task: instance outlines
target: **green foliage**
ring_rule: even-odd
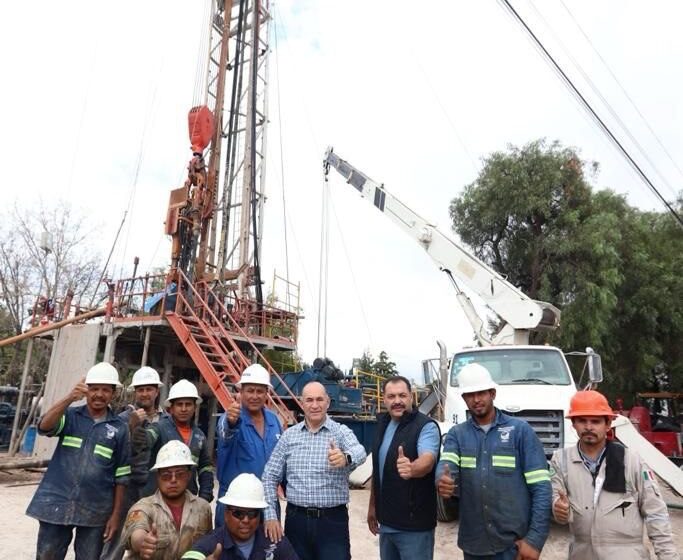
[[[395,362],[391,361],[388,355],[385,351],[380,351],[377,362],[368,350],[365,350],[362,356],[358,361],[357,369],[361,371],[374,374],[383,378],[387,378],[398,374]],[[360,377],[365,381],[373,383],[374,379],[364,376]]]
[[[378,357],[378,361],[374,363],[373,369],[374,373],[384,378],[387,378],[398,374],[395,362],[391,361],[388,355],[385,351],[381,351]]]
[[[506,152],[495,152],[487,158],[477,179],[452,201],[449,209],[454,229],[478,256],[532,298],[550,302],[562,308],[562,324],[559,330],[544,336],[536,334],[533,342],[549,342],[569,351],[591,346],[602,355],[606,376],[602,389],[612,396],[618,394],[629,399],[634,392],[651,388],[654,368],[664,369],[668,374],[671,388],[680,390],[683,384],[681,345],[683,339],[682,268],[683,233],[668,214],[644,212],[629,206],[623,197],[608,190],[594,191],[585,175],[595,176],[599,165],[580,160],[577,150],[538,139],[521,148],[510,146]]]

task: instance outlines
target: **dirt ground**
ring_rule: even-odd
[[[25,516],[25,510],[33,494],[42,475],[36,472],[20,471],[0,472],[0,560],[32,560],[35,556],[35,543],[38,526],[37,521]],[[370,534],[365,521],[369,494],[368,490],[351,490],[350,526],[353,558],[365,560],[378,560],[378,539]],[[436,532],[435,560],[456,560],[464,558],[456,544],[457,523],[439,523]],[[567,557],[568,537],[567,529],[553,524],[550,537],[540,557],[544,560],[559,560]],[[678,549],[683,551],[683,510],[670,510],[674,536]],[[676,500],[668,493],[667,501],[683,504],[683,500]],[[66,558],[74,559],[71,552]]]

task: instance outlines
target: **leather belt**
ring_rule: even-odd
[[[323,517],[328,514],[335,512],[341,511],[347,509],[347,504],[342,504],[337,506],[324,508],[312,507],[305,507],[296,505],[292,503],[288,503],[286,508],[305,515],[308,517],[319,518]]]

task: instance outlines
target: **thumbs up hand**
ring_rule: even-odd
[[[227,419],[230,426],[235,426],[240,419],[241,409],[241,404],[240,393],[236,393],[235,398],[228,408],[226,412]]]
[[[412,478],[413,474],[412,469],[412,463],[409,458],[405,457],[404,453],[403,446],[398,446],[398,458],[396,464],[398,473],[400,477],[406,480]]]
[[[219,543],[217,543],[215,548],[211,555],[207,556],[205,560],[220,560],[220,558],[222,554],[222,545]]]
[[[560,523],[568,523],[570,519],[570,507],[568,497],[564,491],[560,490],[558,493],[558,497],[554,500],[552,507],[554,518]]]
[[[145,536],[141,545],[139,553],[142,560],[151,560],[155,553],[157,548],[158,540],[157,528],[155,524],[152,524],[149,532],[147,532]]]
[[[88,390],[88,386],[85,382],[86,378],[82,377],[76,385],[74,386],[69,395],[71,402],[75,402],[87,397]]]
[[[334,439],[331,439],[328,451],[328,461],[331,467],[336,468],[341,468],[346,466],[347,462],[345,454],[338,448]]]
[[[454,494],[456,487],[455,482],[451,475],[450,469],[448,464],[444,464],[441,475],[438,479],[437,484],[437,489],[440,496],[444,498],[450,498]]]

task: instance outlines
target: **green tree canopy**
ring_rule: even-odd
[[[449,208],[454,230],[475,254],[532,298],[550,302],[562,309],[562,324],[559,330],[544,337],[536,335],[533,342],[550,342],[568,351],[591,346],[603,355],[606,377],[603,389],[613,396],[617,394],[629,399],[635,391],[650,389],[654,367],[665,368],[673,388],[680,389],[683,376],[680,344],[683,339],[683,305],[680,255],[683,248],[683,234],[668,214],[642,211],[629,205],[623,197],[609,190],[594,190],[589,181],[597,175],[598,164],[581,160],[577,150],[539,139],[520,148],[511,146],[486,158],[478,178],[452,201]]]

